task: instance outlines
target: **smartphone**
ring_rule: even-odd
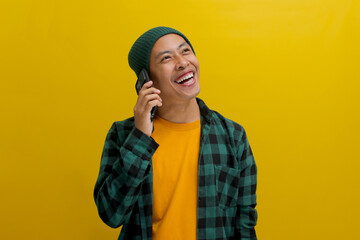
[[[137,93],[138,94],[143,86],[146,82],[150,81],[149,75],[146,69],[145,68],[140,71],[137,81],[135,85]],[[154,106],[151,111],[151,121],[152,121],[155,115],[157,108],[157,106]]]

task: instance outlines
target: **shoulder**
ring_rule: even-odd
[[[229,138],[230,142],[237,146],[240,142],[246,140],[246,135],[243,126],[236,122],[225,117],[221,114],[218,112],[207,107],[207,106],[202,99],[198,98],[197,99],[198,105],[199,105],[202,116],[203,117],[205,121],[203,121],[211,124],[212,131],[213,130],[213,134],[226,136]]]
[[[240,124],[230,119],[225,117],[217,111],[211,110],[213,114],[212,122],[215,128],[220,129],[223,131],[233,139],[235,144],[238,145],[238,142],[242,140],[244,136],[246,136],[244,127]]]
[[[243,126],[236,122],[228,118],[223,116],[223,115],[216,111],[212,110],[211,110],[213,113],[213,118],[215,123],[219,124],[224,127],[231,129],[233,131],[240,131],[238,132],[244,131],[244,130]]]
[[[117,139],[125,139],[128,135],[133,129],[135,125],[134,124],[134,117],[131,117],[121,121],[114,121],[108,133],[107,138],[114,139],[112,140]]]
[[[128,118],[124,120],[120,121],[116,121],[114,122],[112,127],[114,127],[118,129],[118,130],[122,130],[124,131],[129,130],[131,131],[134,126],[134,117],[129,117],[131,118]]]

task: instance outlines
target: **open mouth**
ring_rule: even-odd
[[[180,80],[175,81],[176,83],[181,84],[188,85],[192,83],[193,83],[194,79],[193,80],[194,74],[193,72],[190,72],[186,74],[179,79]]]

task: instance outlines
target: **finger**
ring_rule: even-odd
[[[155,94],[160,94],[160,90],[154,87],[149,87],[151,88],[144,89],[140,91],[139,95],[144,96],[150,94],[157,93]]]
[[[138,96],[137,102],[141,104],[141,105],[146,104],[147,101],[145,97],[148,95],[156,94],[160,94],[160,90],[152,87],[151,88],[143,90],[139,93],[139,98]]]
[[[162,102],[162,101],[161,97],[157,94],[149,94],[145,96],[144,95],[144,100],[147,102],[151,101],[156,99]]]
[[[145,111],[148,112],[150,112],[153,107],[156,106],[160,107],[162,106],[162,102],[156,99],[156,100],[149,101],[146,106],[146,107]]]
[[[139,98],[140,98],[145,95],[144,91],[148,89],[152,86],[153,82],[151,80],[147,82],[143,84],[143,85],[140,90],[138,94],[138,100],[139,102]]]
[[[152,88],[145,89],[140,91],[139,94],[138,98],[137,99],[137,104],[141,104],[141,105],[147,102],[146,101],[144,98],[144,97],[151,94],[160,94],[160,90],[159,90],[155,88],[151,87]]]
[[[146,95],[139,100],[140,101],[139,104],[143,106],[144,108],[148,102],[156,99],[160,101],[161,103],[162,101],[162,100],[160,96],[158,94],[154,93],[152,94],[150,94]]]
[[[153,81],[149,80],[151,81],[149,81],[145,83],[144,84],[141,89],[142,90],[149,88],[153,85]]]

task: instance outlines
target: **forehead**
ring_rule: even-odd
[[[180,35],[174,34],[167,34],[158,39],[154,45],[152,50],[152,54],[154,51],[154,53],[166,50],[170,50],[169,51],[176,49],[181,43],[186,42]]]

